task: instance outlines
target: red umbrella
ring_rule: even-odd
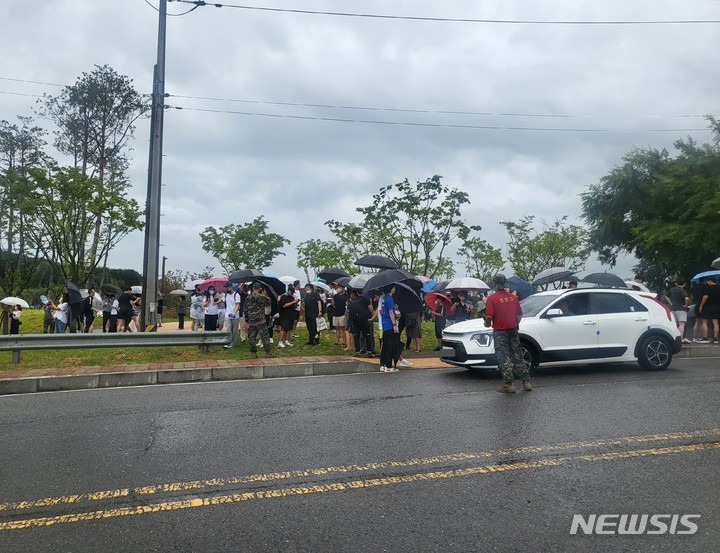
[[[447,313],[452,307],[452,303],[451,299],[443,294],[436,292],[431,292],[424,295],[424,300],[426,304],[433,310],[435,310],[435,299],[437,298],[441,299],[444,305]]]
[[[198,284],[199,289],[203,292],[206,292],[210,286],[214,287],[216,291],[221,291],[224,285],[224,284],[228,282],[227,278],[212,277]]]

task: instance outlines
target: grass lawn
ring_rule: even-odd
[[[0,352],[0,375],[2,370],[22,368],[58,368],[78,366],[103,366],[185,362],[211,360],[246,359],[251,357],[248,344],[238,342],[236,347],[227,350],[221,347],[211,347],[208,354],[202,354],[196,346],[176,347],[100,348],[27,351],[22,352],[19,365],[11,365],[11,352]],[[343,351],[342,347],[335,345],[335,336],[334,331],[321,332],[321,343],[318,347],[304,345],[308,340],[307,332],[304,326],[297,329],[298,338],[292,340],[294,347],[282,349],[273,344],[273,353],[279,357],[342,355],[351,356],[355,351]],[[34,309],[26,309],[22,317],[21,334],[42,333],[43,311]],[[423,322],[422,352],[431,352],[437,343],[434,337],[434,327],[432,322]],[[176,318],[164,315],[164,323],[177,322]],[[102,319],[95,319],[100,322],[94,326],[97,333]],[[190,327],[186,317],[186,328]],[[260,351],[258,356],[262,357],[264,353]],[[274,337],[277,342],[277,331]]]

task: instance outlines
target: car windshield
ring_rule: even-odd
[[[535,316],[549,304],[557,299],[558,295],[532,295],[521,301],[521,305],[523,313],[523,317],[531,317]]]

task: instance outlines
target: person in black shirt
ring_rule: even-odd
[[[707,343],[711,342],[718,343],[720,331],[720,288],[717,283],[717,277],[711,276],[706,279],[706,285],[703,291],[698,310],[701,318],[703,337],[700,342]],[[709,322],[712,322],[712,336],[710,333],[709,326]]]
[[[88,291],[88,296],[83,299],[82,306],[82,316],[84,320],[84,325],[83,332],[86,333],[92,332],[93,326],[92,327],[95,314],[94,302],[95,296],[95,290],[91,288]]]
[[[296,305],[298,301],[294,296],[294,287],[291,283],[287,289],[287,291],[278,298],[280,332],[278,346],[279,348],[292,347],[292,343],[289,342],[289,337],[293,327],[295,320]]]
[[[349,325],[346,316],[346,306],[349,298],[343,287],[339,287],[337,292],[333,297],[332,302],[333,310],[332,321],[336,337],[336,345],[346,345],[345,350],[351,350],[349,340],[346,339],[346,330]]]
[[[130,332],[129,325],[133,317],[133,307],[138,301],[132,296],[132,289],[130,286],[126,286],[123,293],[118,297],[118,324],[118,332]]]
[[[319,345],[319,335],[317,329],[317,324],[316,320],[320,315],[322,311],[321,298],[314,290],[313,285],[308,283],[305,288],[306,294],[304,301],[305,318],[309,337],[306,345]]]

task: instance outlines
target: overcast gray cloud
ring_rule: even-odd
[[[575,222],[580,210],[579,194],[610,171],[632,147],[672,147],[673,140],[689,135],[702,142],[711,140],[708,131],[650,132],[654,129],[706,129],[702,117],[679,117],[718,112],[718,25],[514,25],[370,19],[270,12],[205,6],[185,16],[169,18],[166,84],[169,105],[186,109],[166,112],[161,241],[168,268],[195,271],[220,264],[202,251],[198,232],[209,225],[242,224],[264,214],[273,230],[293,240],[272,269],[279,274],[296,274],[295,244],[310,238],[331,238],[323,224],[327,219],[358,220],[353,208],[367,204],[380,186],[442,174],[447,184],[468,191],[473,202],[465,211],[469,223],[482,225],[485,239],[501,247],[506,239],[498,221],[532,215],[549,223],[566,214]],[[18,94],[58,94],[60,88],[8,79],[71,85],[82,72],[104,63],[133,79],[140,92],[150,92],[157,45],[157,12],[143,0],[25,0],[4,6],[0,83],[0,120],[30,114],[34,98]],[[289,3],[277,1],[262,6],[431,17],[518,20],[720,20],[720,2],[709,0],[654,0],[587,2],[553,1],[354,1],[306,0]],[[138,124],[130,168],[134,195],[142,204],[146,195],[148,123]],[[111,266],[142,269],[143,236],[137,233],[126,238],[110,257]],[[498,129],[408,126],[266,117],[270,114],[408,123],[502,127]],[[276,105],[271,102],[423,110],[431,113]],[[508,127],[624,130],[620,132],[573,132],[512,130]],[[172,2],[170,13],[184,13],[190,5]],[[475,114],[447,114],[439,111],[467,111]],[[237,101],[200,100],[203,96]]]

